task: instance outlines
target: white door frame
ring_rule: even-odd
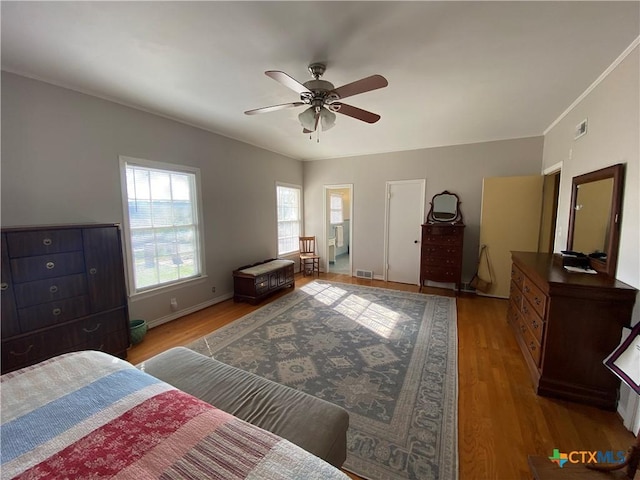
[[[329,200],[330,190],[345,189],[349,190],[349,217],[350,221],[349,230],[349,244],[350,248],[349,259],[349,273],[351,277],[353,274],[353,202],[353,184],[330,184],[328,185],[324,185],[323,206],[323,238],[325,267],[325,272],[329,274],[329,249],[327,239],[328,228],[330,221],[330,212],[327,211],[327,205]]]
[[[384,281],[388,281],[389,257],[389,234],[390,212],[390,189],[392,185],[412,183],[421,183],[421,194],[422,200],[420,205],[421,217],[424,221],[425,215],[425,211],[426,179],[421,179],[404,180],[392,181],[386,181],[385,202],[385,212],[384,235],[384,262],[383,266],[384,273],[383,277]],[[419,284],[419,278],[416,279],[416,284]],[[415,260],[419,263],[419,257]]]

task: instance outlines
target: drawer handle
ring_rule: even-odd
[[[53,262],[48,262],[46,263],[46,267],[49,271],[50,270],[54,269],[55,265],[55,263]]]
[[[537,305],[541,305],[542,302],[541,301],[537,296],[536,298],[535,296],[534,301],[536,304]]]
[[[46,238],[44,239],[43,240],[43,245],[48,246],[52,245],[52,240],[50,238]]]
[[[89,272],[91,275],[95,275],[97,273],[97,269],[95,267],[91,267],[93,268],[90,268]]]
[[[53,285],[49,287],[49,289],[50,293],[54,294],[58,292],[59,288],[55,285]]]
[[[525,333],[526,331],[526,326],[522,324],[521,323],[520,329],[522,333]]]
[[[52,310],[52,314],[55,316],[59,316],[62,312],[63,311],[59,308],[55,308]]]
[[[523,305],[522,307],[523,313],[527,314],[529,313],[528,309],[526,305]]]
[[[11,355],[18,356],[23,356],[28,354],[32,349],[34,345],[32,344],[30,344],[24,352],[18,353],[12,350],[10,352]]]
[[[533,320],[532,325],[533,328],[535,329],[539,328],[539,325],[537,321],[535,320]]]
[[[529,287],[525,285],[524,288],[525,293],[529,293],[530,291]]]
[[[530,342],[529,346],[531,350],[531,351],[535,351],[536,350],[536,346],[534,342],[532,342],[534,341]]]
[[[101,324],[99,323],[94,327],[96,328],[91,329],[83,328],[83,331],[86,333],[92,333],[98,330],[101,326]]]
[[[3,291],[7,290],[8,288],[8,283],[4,282],[3,281],[0,285],[0,290]]]

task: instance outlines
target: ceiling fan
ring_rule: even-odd
[[[321,125],[323,131],[330,129],[334,126],[336,117],[335,112],[372,124],[379,120],[380,116],[374,113],[343,103],[341,99],[385,87],[389,84],[382,75],[373,75],[342,86],[337,88],[331,83],[320,78],[326,70],[326,65],[319,63],[314,63],[307,67],[314,79],[301,83],[282,71],[265,71],[266,75],[298,93],[300,97],[300,101],[276,105],[245,111],[247,115],[270,112],[293,107],[308,106],[298,117],[305,134],[316,132]]]

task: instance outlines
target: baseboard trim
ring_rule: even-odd
[[[177,319],[187,315],[227,300],[233,298],[233,293],[227,293],[210,300],[170,314],[147,322],[149,328],[153,328]]]

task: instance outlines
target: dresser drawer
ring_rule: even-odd
[[[545,314],[546,301],[546,297],[542,291],[535,285],[531,282],[529,278],[525,276],[524,278],[522,290],[524,296],[530,303],[536,311],[543,318]]]
[[[461,236],[465,226],[460,225],[456,226],[453,226],[449,224],[425,224],[424,227],[423,233],[427,235],[440,237],[444,236],[453,237],[457,237]]]
[[[88,301],[88,297],[84,296],[80,296],[21,309],[18,310],[19,319],[22,332],[26,332],[54,325],[77,318],[85,316],[89,314]]]
[[[515,304],[512,299],[508,307],[507,316],[507,320],[517,332],[520,324],[523,323],[522,312],[521,314],[520,305]]]
[[[422,257],[425,264],[443,264],[441,263],[447,261],[451,264],[457,265],[460,261],[462,253],[462,249],[461,246],[451,245],[423,245],[422,250],[423,255]]]
[[[528,300],[524,299],[521,309],[523,317],[529,329],[536,338],[539,343],[543,342],[542,341],[542,337],[544,325],[544,321],[542,319],[532,307]]]
[[[428,279],[433,281],[440,282],[452,282],[454,283],[458,281],[460,276],[460,272],[459,268],[450,268],[439,266],[430,266],[429,265],[422,267]]]
[[[92,316],[88,318],[82,319],[67,326],[64,335],[69,336],[73,345],[83,345],[91,343],[96,344],[104,343],[104,339],[118,332],[124,331],[126,338],[128,325],[124,309],[120,309],[115,311]]]
[[[72,348],[73,351],[92,350],[102,351],[114,355],[118,355],[125,359],[126,355],[126,349],[130,346],[127,330],[119,330],[106,337],[95,336],[87,339],[85,343],[77,345]]]
[[[64,336],[62,331],[53,337],[50,331],[43,332],[17,338],[2,342],[1,356],[2,362],[2,373],[10,371],[45,360],[61,353],[69,351],[73,346],[70,338]]]
[[[18,284],[15,287],[15,292],[16,302],[19,308],[22,308],[39,304],[52,302],[67,298],[84,295],[87,293],[86,280],[83,274],[69,275],[71,276],[59,277]]]
[[[430,245],[462,245],[462,236],[456,235],[426,235],[423,239],[423,243]]]
[[[12,258],[41,255],[56,253],[76,251],[80,251],[83,247],[81,229],[61,229],[59,230],[44,230],[7,233],[7,239],[9,254]]]
[[[541,349],[540,344],[536,338],[529,329],[530,328],[525,328],[522,334],[522,339],[527,349],[533,360],[535,365],[539,368],[540,364],[541,353]]]
[[[522,290],[525,276],[523,273],[516,265],[512,264],[511,273],[511,279],[520,290]]]
[[[14,283],[22,283],[41,279],[59,277],[79,273],[83,273],[85,268],[83,252],[73,252],[71,253],[62,253],[32,257],[27,257],[10,260]]]
[[[521,309],[523,301],[523,295],[520,289],[516,283],[512,280],[510,286],[510,298],[512,302],[516,305],[518,309]]]

